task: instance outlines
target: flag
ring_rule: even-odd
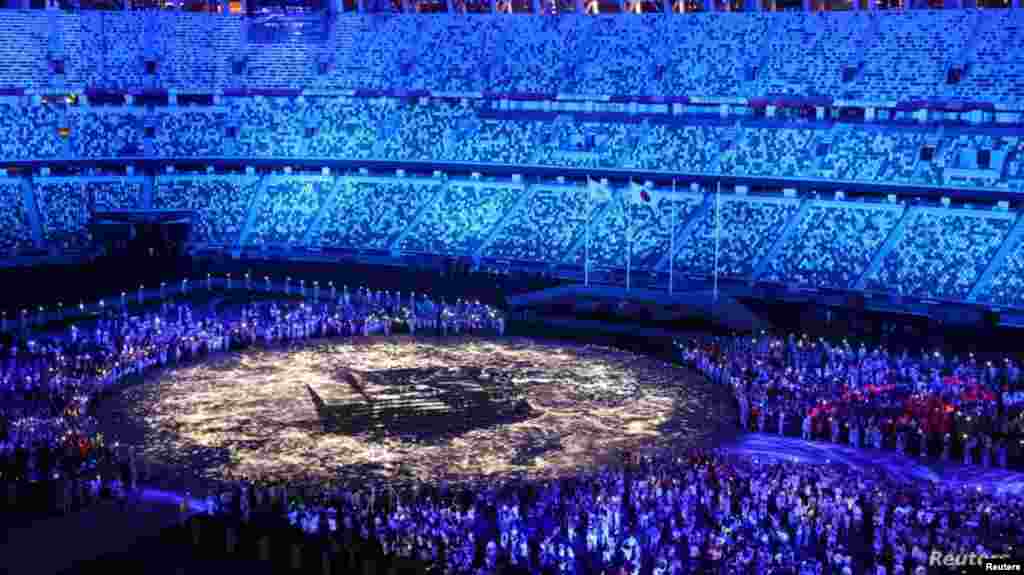
[[[634,204],[639,204],[646,205],[652,203],[653,198],[650,191],[640,184],[634,182],[630,182],[629,197]]]
[[[611,194],[607,186],[599,182],[588,178],[588,190],[592,200],[600,202],[602,201],[606,202],[610,200]]]
[[[585,285],[589,286],[590,259],[591,227],[594,208],[593,205],[595,201],[602,202],[606,202],[610,201],[610,192],[605,184],[592,180],[588,175],[587,180],[587,220],[585,229],[586,233],[585,258],[584,271]]]

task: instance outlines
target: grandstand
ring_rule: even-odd
[[[1024,138],[1020,138],[1023,55],[992,46],[1012,46],[1019,36],[1020,10],[987,10],[828,11],[667,14],[596,18],[570,13],[554,19],[402,14],[388,19],[357,12],[326,20],[325,35],[286,41],[253,32],[246,17],[203,13],[10,11],[0,14],[0,27],[25,46],[8,52],[0,72],[0,126],[10,136],[0,143],[0,165],[10,165],[4,190],[5,251],[60,253],[88,248],[92,214],[114,210],[187,209],[196,213],[192,245],[261,252],[270,249],[433,255],[544,269],[650,273],[664,287],[667,274],[700,282],[710,277],[803,289],[852,290],[903,298],[1017,306],[1021,298],[1012,281],[1019,227],[1014,192],[1024,189]],[[42,171],[56,164],[101,167],[90,183]],[[612,184],[597,198],[584,183],[587,178],[609,178]],[[647,181],[647,201],[636,202],[629,181]]]

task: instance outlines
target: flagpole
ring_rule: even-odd
[[[669,262],[670,266],[669,273],[669,287],[668,291],[670,295],[673,293],[674,285],[674,254],[675,232],[675,227],[677,223],[678,213],[677,214],[676,182],[674,178],[672,181],[672,218],[670,226],[670,241]]]
[[[717,185],[715,203],[715,247],[714,270],[714,279],[713,298],[716,303],[718,300],[718,277],[719,263],[720,241],[720,197],[721,183],[719,179]]]
[[[631,223],[628,208],[623,201],[622,206],[624,210],[625,230],[627,245],[626,278],[626,287],[627,293],[630,289],[632,249],[632,234]],[[633,193],[634,184],[631,177],[630,182],[630,193]]]
[[[588,174],[587,179],[587,189],[586,191],[588,199],[587,207],[587,216],[585,222],[586,229],[585,250],[585,286],[589,288],[590,254],[590,223],[592,208],[592,195],[593,193],[591,177]]]

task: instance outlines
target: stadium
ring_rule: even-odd
[[[343,574],[913,575],[1024,570],[1024,201],[1024,6],[1017,0],[397,0],[174,2],[21,0],[0,16],[0,429],[0,572],[35,575],[134,572],[174,575],[215,572]]]

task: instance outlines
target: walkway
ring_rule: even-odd
[[[120,554],[139,547],[143,540],[156,540],[163,530],[178,524],[181,498],[175,494],[154,489],[142,489],[138,501],[125,508],[117,501],[98,502],[84,510],[66,515],[37,520],[26,526],[6,530],[0,542],[0,572],[10,575],[50,575],[89,572],[89,563],[111,554]],[[191,506],[195,511],[198,502],[193,501]]]
[[[768,434],[753,433],[740,436],[734,443],[724,446],[731,451],[766,459],[780,459],[812,463],[838,463],[868,471],[881,468],[894,477],[960,484],[1001,493],[1024,494],[1024,472],[1015,471],[978,465],[964,465],[958,462],[919,458],[901,455],[893,451],[850,447],[821,441],[808,441]]]

